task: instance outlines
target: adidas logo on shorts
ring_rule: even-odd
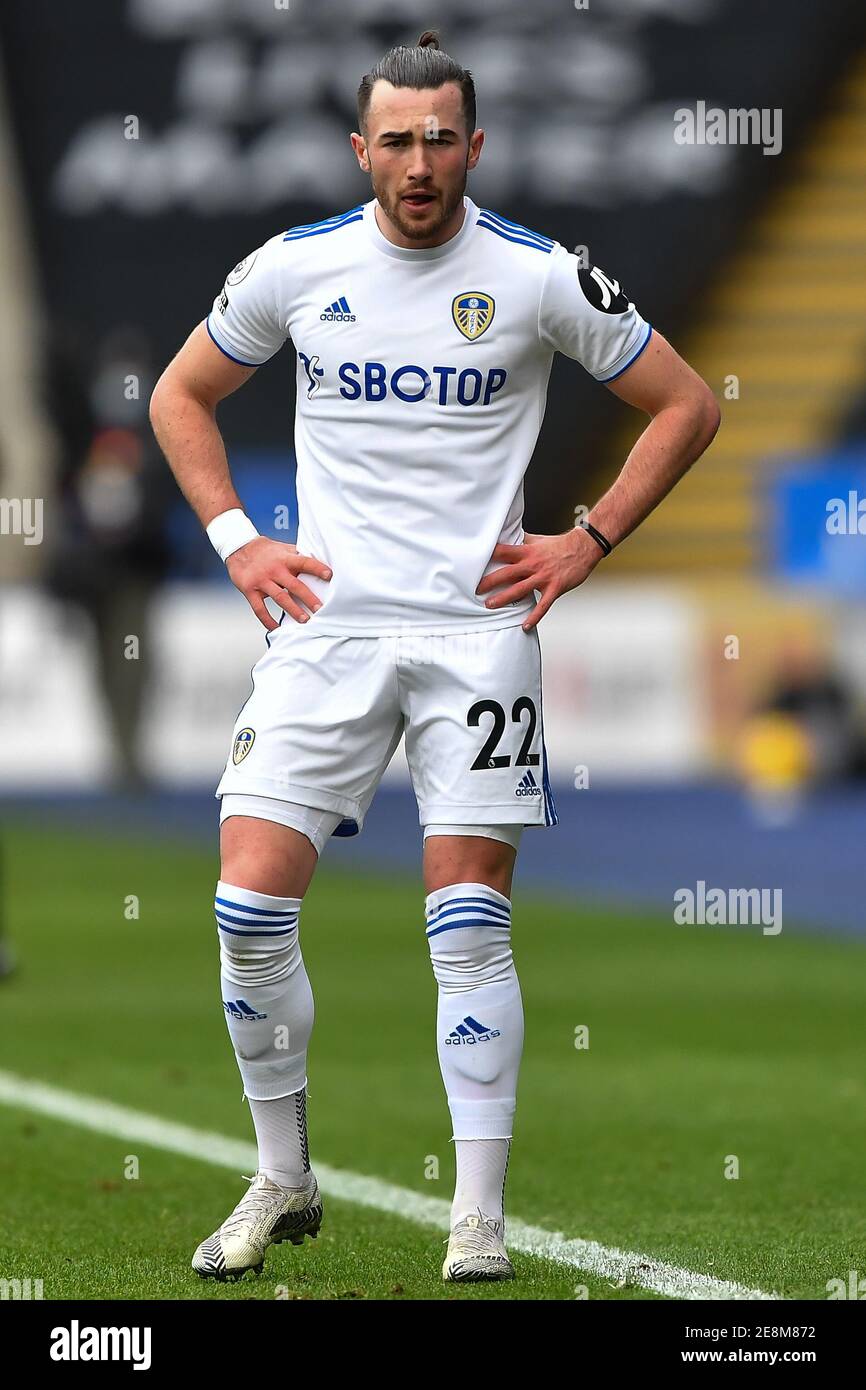
[[[519,797],[525,797],[529,796],[533,797],[540,796],[542,792],[535,780],[531,771],[528,770],[515,790],[515,795]]]

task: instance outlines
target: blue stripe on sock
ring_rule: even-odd
[[[230,908],[236,911],[243,911],[258,916],[283,918],[290,913],[297,913],[298,909],[288,909],[284,908],[276,910],[258,908],[217,896],[214,901],[221,906]]]
[[[476,909],[467,909],[454,913],[446,913],[430,919],[425,924],[426,930],[442,927],[452,924],[459,924],[470,918],[475,923],[501,928],[506,931],[510,930],[511,924],[510,918],[506,919],[483,914]]]
[[[238,930],[225,926],[222,922],[218,921],[218,929],[229,934],[239,936],[267,937],[290,934],[297,929],[297,925],[283,929],[267,930],[260,929],[243,931]]]
[[[481,927],[493,925],[501,926],[507,930],[510,924],[504,923],[495,923],[488,919],[479,918],[481,919],[471,919],[467,921],[457,921],[447,922],[426,932],[427,939],[428,938],[446,931],[471,927]]]
[[[447,899],[436,911],[444,911],[451,907],[464,904],[475,905],[484,905],[501,912],[509,912],[510,908],[494,899],[478,895],[480,896],[464,896]]]
[[[217,910],[214,915],[219,923],[225,922],[237,926],[245,927],[253,934],[259,933],[266,934],[272,928],[280,928],[289,929],[297,925],[297,917],[287,917],[279,921],[270,921],[266,923],[258,923]]]
[[[285,926],[297,923],[299,913],[287,913],[280,917],[276,917],[261,921],[241,915],[237,915],[215,907],[214,912],[217,917],[221,917],[233,924],[247,926],[253,929],[264,929],[274,926]]]
[[[477,912],[479,908],[491,913],[491,917],[503,922],[510,921],[510,909],[484,898],[452,900],[437,910],[427,915],[427,926],[437,922],[445,917],[461,911],[472,910]]]

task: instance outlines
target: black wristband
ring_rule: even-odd
[[[603,534],[587,520],[583,520],[577,523],[578,527],[588,532],[601,548],[605,556],[609,555],[612,551],[613,547]]]

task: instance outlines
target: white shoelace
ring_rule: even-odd
[[[478,1207],[479,1226],[471,1226],[465,1225],[467,1218],[458,1224],[459,1236],[460,1241],[470,1254],[490,1254],[490,1236],[501,1239],[499,1224],[494,1218],[486,1218]],[[443,1243],[448,1244],[451,1239],[450,1235]]]
[[[223,1224],[223,1229],[229,1232],[233,1232],[237,1226],[265,1214],[273,1203],[273,1193],[262,1185],[259,1189],[252,1188],[244,1195],[236,1207]],[[247,1178],[249,1182],[254,1182],[256,1178]]]

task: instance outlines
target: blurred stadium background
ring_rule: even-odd
[[[782,889],[786,932],[862,939],[866,785],[866,13],[860,0],[594,0],[584,9],[563,1],[327,0],[281,6],[261,0],[92,0],[80,7],[35,0],[0,11],[0,176],[6,191],[0,226],[0,384],[2,821],[10,832],[87,836],[94,862],[120,837],[215,852],[217,803],[211,797],[264,635],[174,488],[146,422],[149,392],[162,366],[208,309],[231,266],[276,230],[331,214],[371,196],[349,147],[358,79],[387,47],[439,25],[445,48],[474,71],[487,143],[468,190],[475,201],[589,253],[710,383],[724,412],[718,439],[662,507],[581,590],[561,600],[542,624],[546,739],[560,826],[524,838],[516,876],[520,889],[554,891],[581,912],[624,909],[671,920],[674,891],[696,883]],[[526,529],[562,532],[613,476],[644,423],[570,362],[556,359],[547,416],[526,486]],[[238,488],[260,530],[293,539],[293,368],[290,348],[222,407],[220,418]],[[421,831],[399,749],[359,838],[331,841],[319,872],[328,875],[419,870]],[[698,105],[783,112],[783,147],[674,142],[674,112]],[[28,945],[7,894],[5,932],[25,989]]]
[[[563,823],[553,836],[527,836],[521,871],[568,876],[571,887],[668,901],[671,868],[682,883],[752,863],[789,892],[789,914],[819,926],[863,923],[844,826],[860,819],[866,756],[866,514],[866,423],[866,21],[857,2],[795,0],[784,8],[738,0],[620,0],[578,12],[553,0],[527,5],[435,5],[446,43],[475,72],[487,145],[470,189],[476,201],[590,252],[707,379],[724,408],[719,437],[685,482],[584,590],[563,600],[542,626],[549,753]],[[66,801],[70,816],[118,815],[113,792],[146,787],[129,814],[214,831],[209,799],[262,635],[170,481],[149,433],[145,409],[156,374],[207,310],[229,267],[279,226],[315,219],[370,195],[347,144],[358,77],[391,42],[412,40],[430,5],[366,1],[283,8],[247,0],[127,0],[66,9],[40,1],[3,10],[2,160],[9,197],[0,232],[6,299],[1,335],[3,496],[44,500],[44,538],[2,537],[3,794]],[[572,363],[557,358],[545,425],[527,481],[527,529],[562,531],[610,478],[643,425]],[[261,530],[291,539],[294,516],[291,359],[284,354],[220,412],[240,490]],[[709,107],[782,109],[783,149],[674,143],[673,112],[702,100]],[[416,854],[400,750],[360,843],[334,845],[334,857]],[[747,784],[810,792],[785,826],[761,835],[738,789]],[[829,530],[832,499],[843,501],[851,524]],[[628,835],[627,871],[611,835]]]

